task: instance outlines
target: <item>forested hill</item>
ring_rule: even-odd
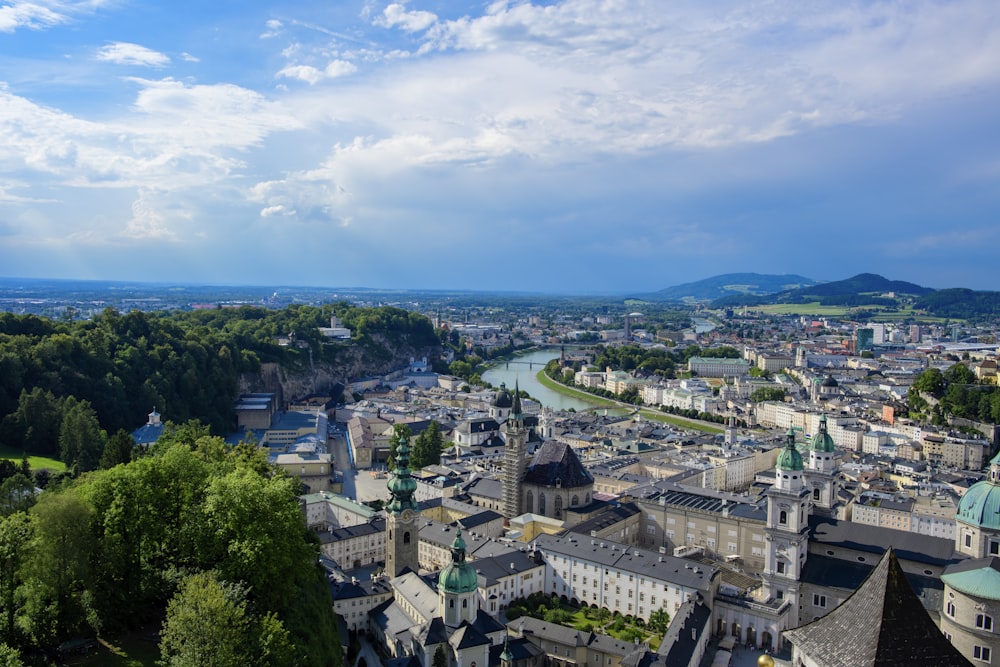
[[[765,295],[805,286],[817,285],[817,281],[798,275],[790,274],[776,275],[753,273],[732,273],[720,275],[663,289],[656,292],[640,295],[636,297],[655,302],[678,302],[690,300],[704,301],[717,299],[729,295]]]
[[[198,419],[218,435],[234,431],[233,403],[242,379],[254,378],[266,363],[280,364],[285,375],[313,375],[323,366],[331,376],[361,370],[373,373],[386,370],[415,354],[425,354],[439,342],[428,318],[393,307],[360,308],[340,303],[321,307],[292,306],[279,310],[249,307],[185,312],[120,314],[110,309],[90,321],[64,322],[0,312],[0,443],[25,452],[57,457],[83,470],[95,468],[100,452],[91,452],[91,443],[71,442],[68,449],[85,451],[67,451],[59,432],[70,415],[74,432],[100,438],[100,431],[134,430],[154,407],[175,424]],[[351,342],[335,342],[319,334],[334,312],[353,333]],[[293,345],[279,345],[278,337],[293,337]]]

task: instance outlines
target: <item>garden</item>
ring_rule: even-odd
[[[508,621],[524,616],[528,616],[563,625],[585,632],[592,632],[609,635],[626,642],[649,642],[651,650],[656,650],[668,627],[670,618],[668,612],[662,609],[653,612],[649,621],[629,615],[625,617],[616,611],[612,612],[605,608],[581,607],[573,605],[557,596],[536,593],[528,597],[512,601],[506,612]]]

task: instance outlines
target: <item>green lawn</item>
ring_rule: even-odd
[[[76,667],[156,667],[160,654],[157,644],[150,638],[144,638],[137,635],[130,635],[117,640],[110,641],[102,640],[100,648],[88,655],[67,661],[61,664]]]
[[[64,472],[66,468],[65,464],[55,459],[37,456],[28,456],[28,461],[32,471],[37,471],[41,469],[48,469],[54,472]],[[22,460],[23,452],[4,445],[0,445],[0,459],[8,459],[13,460],[19,463]]]

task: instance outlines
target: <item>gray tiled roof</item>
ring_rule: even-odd
[[[817,663],[830,667],[909,667],[919,665],[968,666],[968,662],[944,636],[923,608],[890,549],[858,590],[833,611],[816,621],[785,632],[784,636],[800,651]]]
[[[592,485],[594,481],[593,477],[582,464],[579,458],[570,446],[563,442],[552,440],[548,440],[539,448],[524,475],[524,482],[549,486],[556,486],[557,480],[565,488]]]
[[[690,588],[707,591],[711,581],[719,572],[719,568],[607,540],[581,538],[576,535],[570,534],[563,537],[540,534],[533,543],[544,554],[553,553],[588,561],[661,581],[667,581]]]

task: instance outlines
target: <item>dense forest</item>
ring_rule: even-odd
[[[344,302],[321,307],[293,306],[280,310],[248,307],[185,312],[120,314],[110,308],[91,321],[59,321],[0,312],[0,443],[23,452],[58,458],[80,471],[95,469],[109,439],[103,434],[135,429],[154,406],[176,424],[195,419],[208,425],[215,435],[234,430],[233,403],[241,374],[257,374],[264,362],[278,363],[292,374],[318,363],[336,364],[342,356],[359,353],[372,363],[391,359],[398,346],[431,347],[440,343],[430,322],[424,316],[397,308],[356,308]],[[328,326],[334,313],[353,334],[351,342],[335,341],[321,336],[319,327]],[[292,340],[292,345],[279,345],[279,337]]]
[[[265,455],[252,445],[229,446],[195,422],[168,429],[157,445],[134,461],[53,484],[40,496],[26,495],[20,507],[5,506],[0,514],[0,656],[2,664],[36,663],[63,641],[96,636],[110,637],[141,627],[161,630],[159,643],[163,665],[341,665],[342,658],[326,577],[318,565],[318,540],[305,528],[296,495],[297,482],[268,466]]]
[[[947,425],[949,416],[990,423],[1000,423],[1000,386],[980,383],[971,369],[965,364],[957,363],[942,372],[936,368],[930,368],[922,372],[915,380],[908,391],[908,403],[913,417],[926,418],[936,425]]]

